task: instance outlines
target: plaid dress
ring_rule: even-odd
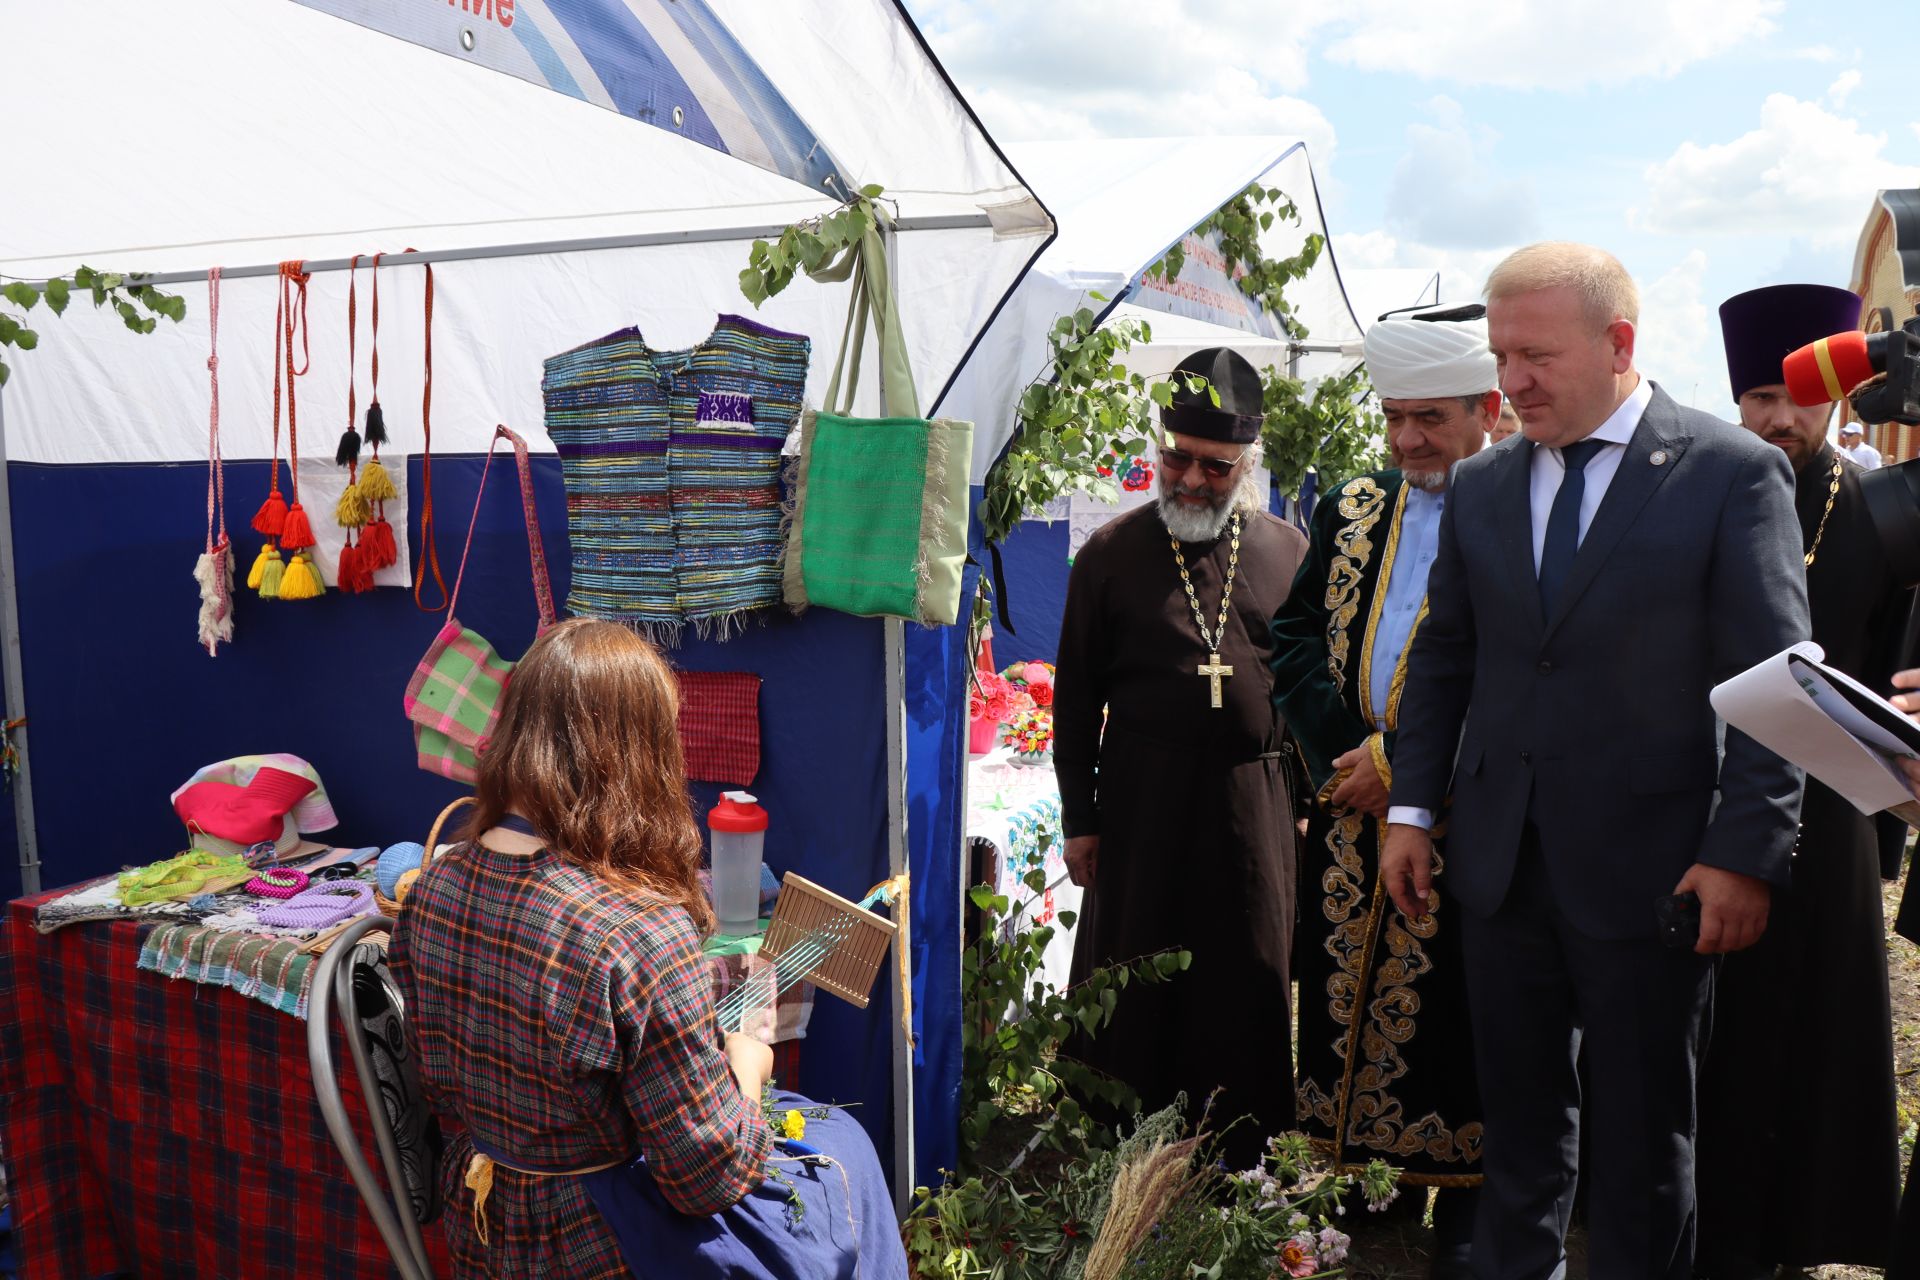
[[[717,1041],[712,1016],[712,981],[700,952],[698,932],[683,909],[632,896],[549,852],[519,857],[468,844],[436,860],[416,883],[394,933],[388,961],[407,1003],[422,1082],[437,1111],[454,1115],[491,1150],[526,1169],[582,1169],[643,1153],[667,1202],[689,1215],[720,1213],[761,1184],[772,1136],[757,1103],[742,1098]],[[442,1174],[448,1194],[443,1221],[456,1274],[510,1277],[626,1277],[629,1273],[614,1236],[577,1179],[532,1177],[498,1165],[486,1207],[488,1244],[478,1238],[463,1176],[474,1147],[464,1133],[450,1144]]]

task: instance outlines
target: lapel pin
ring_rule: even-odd
[[[1668,460],[1669,456],[1667,452],[1663,450],[1656,450],[1649,455],[1649,460],[1652,465],[1659,466],[1664,465]]]

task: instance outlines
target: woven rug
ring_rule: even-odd
[[[147,933],[136,967],[170,978],[226,987],[294,1017],[305,1019],[314,967],[320,956],[303,952],[301,940],[227,931],[196,924],[161,925]]]

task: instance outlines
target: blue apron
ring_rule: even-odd
[[[829,1110],[825,1117],[807,1119],[805,1141],[825,1159],[791,1157],[776,1144],[765,1181],[736,1205],[715,1215],[689,1216],[667,1203],[642,1156],[611,1169],[572,1175],[583,1186],[616,1237],[629,1271],[639,1280],[693,1280],[707,1276],[753,1280],[905,1280],[907,1265],[897,1220],[878,1159],[863,1129],[842,1110]],[[776,1093],[780,1108],[808,1109],[817,1105],[792,1093]],[[505,1165],[513,1163],[476,1142],[475,1150]]]

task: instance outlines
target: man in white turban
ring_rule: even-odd
[[[1297,741],[1318,796],[1301,856],[1301,904],[1293,965],[1299,980],[1297,1117],[1304,1131],[1330,1145],[1340,1168],[1357,1168],[1378,1157],[1400,1168],[1403,1184],[1444,1188],[1436,1203],[1434,1277],[1468,1276],[1482,1129],[1457,939],[1445,910],[1415,923],[1404,918],[1378,886],[1379,843],[1384,826],[1406,651],[1421,619],[1451,465],[1481,449],[1502,405],[1482,307],[1478,305],[1377,321],[1365,335],[1366,364],[1384,409],[1393,469],[1359,477],[1326,491],[1315,512],[1309,554],[1274,624],[1274,696]]]

